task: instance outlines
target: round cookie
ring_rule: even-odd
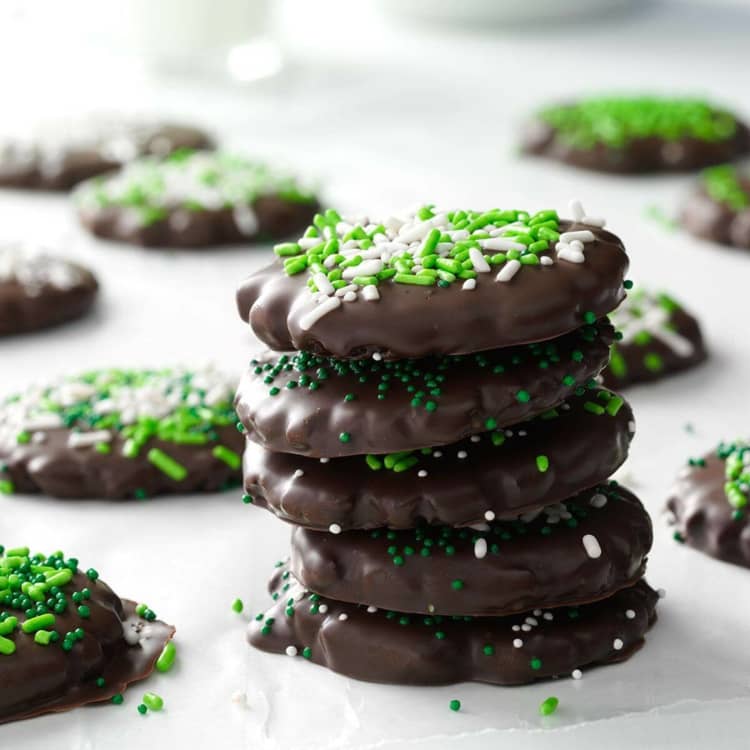
[[[196,371],[181,369],[92,371],[76,377],[65,377],[46,387],[35,386],[0,403],[0,494],[39,492],[60,498],[140,499],[162,494],[218,491],[239,484],[243,438],[236,428],[231,401],[234,381],[208,368]]]
[[[403,218],[344,220],[332,209],[318,216],[299,241],[276,246],[279,260],[248,278],[237,291],[239,313],[263,342],[276,351],[299,350],[341,358],[407,359],[447,354],[464,354],[554,338],[598,319],[614,309],[624,296],[623,283],[629,260],[618,237],[602,229],[603,219],[587,218],[577,202],[579,218],[574,221],[561,220],[555,211],[541,211],[532,215],[523,211],[493,209],[482,213],[462,210],[443,212],[426,205]]]
[[[349,677],[371,682],[413,685],[439,685],[470,681],[504,685],[518,685],[559,676],[580,677],[580,668],[624,661],[642,646],[645,634],[656,619],[657,594],[643,581],[600,602],[577,607],[552,610],[537,609],[524,614],[499,618],[475,618],[408,615],[328,600],[306,591],[282,568],[270,583],[276,603],[249,625],[248,640],[255,648],[279,654],[297,655]]]
[[[334,534],[297,527],[293,528],[290,570],[303,586],[327,598],[402,612],[446,615],[503,616],[531,609],[583,604],[602,599],[637,582],[644,574],[647,555],[653,541],[650,517],[636,497],[623,488],[600,486],[512,521],[496,521],[473,528],[457,529],[445,526],[425,526],[398,532],[381,529]]]
[[[688,369],[704,361],[707,355],[698,321],[669,295],[639,289],[630,293],[621,306],[610,315],[610,319],[621,337],[612,347],[609,365],[602,373],[602,381],[607,387],[618,389],[633,383],[651,381]]]
[[[0,245],[0,336],[12,335],[47,328],[82,317],[90,310],[97,296],[98,282],[90,271],[77,264],[16,244]]]
[[[694,170],[731,160],[750,151],[750,131],[730,113],[699,99],[646,96],[602,96],[549,106],[539,111],[527,128],[522,147],[526,153],[545,156],[585,169],[617,173],[650,173]]]
[[[321,458],[370,453],[400,452],[455,442],[481,431],[516,424],[556,406],[597,375],[607,361],[614,333],[606,320],[579,329],[556,340],[475,354],[391,362],[371,360],[338,360],[302,352],[280,355],[269,351],[253,361],[240,383],[235,406],[249,438],[270,450]],[[339,436],[348,435],[350,439],[343,443]]]
[[[597,389],[574,398],[552,411],[507,430],[494,430],[445,447],[400,454],[353,456],[325,461],[272,452],[248,441],[244,455],[245,500],[265,507],[284,520],[318,530],[372,529],[385,526],[398,529],[411,528],[426,523],[462,527],[497,518],[513,518],[527,511],[558,502],[600,482],[624,463],[635,427],[631,409],[619,396]]]
[[[171,247],[194,248],[225,244],[241,244],[282,239],[302,231],[318,208],[317,200],[292,177],[272,170],[264,164],[222,152],[189,151],[183,149],[164,159],[146,158],[131,162],[114,174],[96,178],[79,185],[74,195],[80,220],[87,229],[99,237],[149,247]]]
[[[701,458],[690,460],[679,476],[668,501],[668,508],[671,512],[675,538],[713,557],[741,566],[750,567],[750,520],[748,513],[750,474],[750,442],[738,440],[732,443],[723,443],[714,451]]]
[[[696,189],[685,205],[681,213],[681,220],[688,231],[697,236],[720,244],[732,246],[742,249],[750,249],[750,173],[729,165],[723,165],[703,171]]]
[[[130,683],[144,679],[153,671],[156,661],[174,634],[174,628],[157,620],[154,612],[145,605],[121,599],[101,580],[96,569],[81,570],[77,559],[64,557],[61,552],[30,555],[27,547],[4,550],[0,547],[0,651],[3,688],[0,692],[0,723],[28,718],[110,700],[123,692]]]
[[[0,139],[0,187],[67,191],[85,179],[111,171],[140,156],[153,155],[161,158],[181,148],[202,149],[213,147],[212,139],[199,129],[179,124],[138,122],[98,116],[84,120],[46,123],[30,135]]]

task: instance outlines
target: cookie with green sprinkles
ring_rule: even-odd
[[[219,491],[240,484],[243,436],[237,429],[232,402],[234,379],[208,367],[194,370],[179,368],[156,370],[99,370],[61,378],[46,386],[33,386],[0,402],[0,494],[41,493],[62,498],[147,499],[156,495]]]
[[[273,451],[328,458],[347,455],[398,452],[452,443],[482,431],[507,427],[552,409],[593,379],[606,364],[614,332],[606,321],[597,321],[556,340],[467,355],[445,356],[419,360],[382,361],[372,360],[341,360],[301,352],[282,355],[270,351],[253,360],[240,383],[235,406],[249,438]],[[350,435],[350,440],[342,441],[340,435]]]
[[[0,139],[0,187],[61,191],[67,191],[82,181],[111,171],[138,157],[149,155],[164,157],[180,148],[205,149],[213,147],[211,136],[199,129],[185,124],[147,122],[97,115],[85,119],[79,118],[67,121],[54,120],[41,123],[29,133],[3,135]]]
[[[750,133],[746,125],[728,111],[702,99],[652,96],[607,95],[590,97],[548,106],[538,111],[525,130],[522,147],[526,153],[548,157],[577,167],[599,171],[629,174],[696,170],[731,160],[750,151]]]
[[[78,560],[59,551],[48,554],[31,553],[28,547],[0,547],[0,723],[31,718],[42,714],[60,712],[88,704],[105,702],[122,703],[122,694],[130,683],[144,679],[153,671],[162,651],[171,642],[175,629],[158,620],[156,614],[147,605],[121,599],[100,578],[97,569],[81,567]]]
[[[328,461],[272,452],[248,441],[244,459],[245,490],[249,499],[287,521],[318,530],[372,529],[384,526],[401,529],[427,524],[465,526],[501,518],[514,518],[522,513],[561,501],[608,478],[625,460],[635,428],[632,411],[624,399],[603,389],[583,390],[582,394],[528,422],[481,433],[455,444],[409,452],[351,456]]]
[[[396,532],[383,529],[332,534],[296,526],[293,531],[290,570],[303,586],[327,598],[409,613],[451,615],[498,616],[523,612],[528,609],[577,605],[605,598],[622,588],[634,585],[643,575],[652,541],[652,529],[649,515],[635,496],[623,487],[603,485],[511,521],[495,521],[461,529],[444,526],[424,526]]]
[[[750,251],[750,171],[730,165],[722,165],[704,171],[701,175],[697,186],[681,211],[681,222],[689,232],[698,237],[720,244]]]
[[[743,439],[719,444],[716,449],[702,457],[689,459],[673,487],[667,504],[675,540],[716,558],[739,566],[750,567],[750,442]]]
[[[609,365],[602,373],[603,384],[611,388],[621,388],[634,383],[652,381],[692,368],[705,360],[707,353],[698,321],[671,296],[663,292],[653,292],[641,288],[631,292],[619,308],[609,316],[618,332],[618,339],[612,346]]]
[[[242,244],[273,241],[293,236],[304,229],[318,208],[315,196],[295,178],[275,170],[263,163],[224,152],[194,151],[183,149],[164,159],[147,158],[129,163],[118,172],[85,182],[76,189],[74,196],[80,220],[87,229],[99,237],[149,247],[197,248],[227,244]]]
[[[249,624],[248,639],[252,646],[264,651],[307,660],[347,676],[368,682],[429,686],[471,681],[503,685],[520,685],[554,677],[581,678],[581,669],[628,660],[642,645],[645,634],[655,620],[658,595],[642,580],[604,600],[583,606],[532,610],[522,614],[504,617],[455,617],[436,615],[414,615],[338,602],[309,593],[282,567],[270,583],[275,603]]]
[[[429,204],[403,216],[343,218],[333,209],[316,215],[302,238],[275,246],[277,261],[249,277],[237,291],[238,312],[267,346],[277,351],[302,351],[339,358],[389,360],[472,353],[556,338],[599,319],[615,308],[624,297],[623,280],[629,263],[621,241],[603,228],[605,220],[587,215],[578,200],[571,203],[572,220],[560,218],[556,210],[440,210]]]
[[[87,314],[94,304],[98,290],[98,282],[89,270],[77,264],[54,256],[41,249],[17,243],[0,244],[0,337],[41,330],[77,319]]]

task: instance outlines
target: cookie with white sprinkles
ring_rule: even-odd
[[[157,619],[155,612],[146,605],[120,598],[101,580],[97,569],[80,567],[78,560],[59,551],[48,554],[31,553],[28,547],[5,548],[0,545],[0,675],[2,682],[0,693],[0,723],[60,712],[85,705],[109,701],[116,705],[123,702],[122,694],[130,683],[144,679],[162,662],[169,662],[168,651],[175,649],[171,642],[175,629]]]
[[[739,566],[750,567],[750,443],[746,439],[718,444],[716,449],[701,457],[690,459],[673,486],[668,504],[675,539],[711,556]]]
[[[523,150],[529,154],[544,156],[578,167],[599,171],[628,174],[695,170],[731,160],[750,151],[750,132],[745,124],[728,111],[701,99],[647,96],[609,95],[590,97],[548,106],[540,110],[526,128],[523,140]]]
[[[318,207],[316,197],[294,177],[276,170],[263,163],[225,152],[192,151],[183,148],[165,159],[145,158],[131,162],[117,172],[87,181],[77,188],[74,197],[80,220],[87,229],[99,237],[149,247],[170,247],[193,248],[227,244],[241,244],[274,241],[295,235],[309,223]]]
[[[206,149],[214,146],[211,137],[198,128],[174,123],[154,123],[97,115],[86,119],[62,120],[42,123],[30,133],[0,136],[0,187],[65,191],[86,179],[109,172],[138,157],[149,155],[163,157],[181,148]]]
[[[750,251],[750,171],[729,165],[724,165],[703,171],[697,186],[681,211],[681,221],[688,231],[699,237],[713,242]]]
[[[373,607],[336,602],[306,590],[282,566],[271,581],[270,587],[275,604],[249,624],[248,640],[257,649],[307,660],[350,677],[370,682],[412,685],[437,685],[471,681],[503,685],[520,685],[554,677],[581,678],[585,668],[627,660],[642,646],[645,633],[656,620],[657,593],[643,580],[601,601],[581,606],[552,609],[537,608],[522,614],[503,617],[454,617],[437,615],[411,615]]]
[[[555,210],[527,211],[496,209],[485,211],[457,210],[442,211],[428,204],[402,217],[346,219],[331,209],[317,216],[299,240],[275,246],[278,261],[247,278],[237,293],[239,313],[263,342],[277,351],[299,350],[341,358],[401,359],[450,354],[463,354],[555,338],[600,318],[614,309],[624,296],[623,281],[629,263],[620,239],[602,228],[605,220],[587,215],[578,201],[571,203],[572,220],[561,219]]]
[[[607,321],[597,321],[556,340],[472,354],[397,361],[342,360],[300,352],[280,355],[270,351],[252,360],[239,385],[235,407],[250,439],[274,451],[326,458],[347,455],[404,451],[455,442],[481,431],[509,426],[556,407],[579,388],[590,383],[606,363],[615,333]]]
[[[582,394],[527,422],[474,435],[458,443],[419,450],[321,460],[270,451],[248,440],[244,458],[245,501],[267,508],[283,520],[313,529],[340,531],[377,528],[408,529],[428,523],[463,527],[518,515],[557,503],[607,478],[625,461],[635,428],[632,411],[622,398],[605,390],[583,390]]]
[[[615,485],[595,487],[563,501],[509,521],[494,521],[465,529],[424,525],[396,532],[385,529],[337,534],[309,530],[297,525],[293,531],[290,571],[303,586],[330,599],[409,613],[473,616],[499,616],[523,612],[530,609],[582,604],[609,597],[619,589],[634,585],[644,574],[647,555],[652,543],[651,519],[637,498],[624,488]]]
[[[93,307],[98,291],[98,282],[89,270],[73,262],[52,256],[44,251],[17,243],[0,244],[0,337],[44,329],[82,317]]]
[[[183,369],[145,370],[100,370],[60,379],[49,385],[36,386],[0,402],[0,494],[41,493],[62,498],[141,499],[163,494],[219,491],[240,483],[241,453],[244,438],[236,427],[236,418],[231,403],[234,380],[210,368],[194,371]]]
[[[611,314],[610,319],[618,332],[618,339],[612,346],[609,365],[602,374],[604,384],[611,388],[620,388],[634,383],[658,380],[671,374],[692,368],[705,360],[707,353],[698,321],[673,298],[664,292],[655,293],[640,288],[631,292],[619,308]]]

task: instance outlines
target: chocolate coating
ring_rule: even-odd
[[[297,353],[280,360],[279,355],[269,352],[254,360],[239,385],[235,407],[250,439],[273,451],[316,457],[335,457],[357,454],[396,452],[452,443],[487,429],[488,422],[502,428],[531,418],[559,404],[598,373],[607,361],[614,330],[603,320],[553,341],[472,355],[393,363],[368,360],[344,362]],[[523,390],[530,396],[527,402],[516,397]],[[347,443],[338,438],[343,432],[352,436]]]
[[[732,137],[722,141],[710,141],[689,137],[667,140],[657,137],[648,137],[633,139],[618,147],[597,143],[588,148],[582,148],[561,137],[552,126],[538,119],[528,124],[524,132],[522,148],[525,153],[550,158],[579,168],[601,172],[624,174],[638,174],[693,171],[734,159],[750,151],[750,132],[744,124],[738,122],[736,132]]]
[[[37,273],[43,273],[45,264],[51,269],[53,265],[57,269],[64,268],[67,279],[66,284],[61,286],[50,277],[41,279],[39,283],[30,284],[14,277],[0,279],[0,336],[4,336],[30,332],[51,327],[80,318],[89,312],[97,298],[98,282],[89,270],[71,262],[42,257],[35,260]]]
[[[501,618],[460,618],[411,616],[382,611],[370,612],[364,607],[320,598],[313,601],[292,578],[287,589],[282,571],[271,582],[272,589],[281,595],[262,620],[249,623],[248,642],[260,650],[283,654],[290,645],[313,662],[350,677],[371,682],[411,685],[438,685],[472,681],[503,685],[518,685],[569,674],[575,669],[626,660],[643,644],[644,635],[656,619],[657,594],[643,581],[599,602],[576,608],[546,611],[540,616],[529,613]],[[292,616],[286,615],[287,600],[299,596]],[[526,633],[519,630],[531,616],[536,624]],[[520,639],[522,647],[513,646]]]
[[[683,207],[680,218],[682,223],[689,232],[696,236],[713,242],[750,251],[750,206],[738,209],[711,197],[703,183],[699,183]],[[738,175],[739,181],[746,193],[750,196],[750,173],[745,172]]]
[[[570,400],[570,410],[558,409],[558,418],[540,418],[514,426],[512,436],[496,447],[489,432],[481,435],[478,442],[467,440],[419,457],[419,463],[406,471],[371,470],[363,456],[345,457],[327,462],[268,451],[248,441],[244,458],[245,489],[257,505],[264,506],[284,520],[310,528],[326,530],[333,523],[344,529],[369,529],[384,526],[399,529],[411,528],[424,523],[464,526],[482,522],[489,511],[499,518],[507,518],[563,500],[609,477],[626,459],[634,425],[632,412],[625,402],[615,416],[592,414],[583,405],[597,400],[596,391]],[[543,473],[536,464],[538,455],[547,456],[548,468]]]
[[[15,140],[0,141],[0,187],[62,191],[66,191],[86,179],[106,173],[137,157],[146,155],[165,156],[180,148],[205,149],[213,147],[213,141],[205,132],[189,126],[169,124],[127,123],[96,119],[92,122],[73,123],[69,134],[61,136],[59,127],[49,122],[50,134],[36,142],[23,142]]]
[[[17,631],[9,637],[16,643],[16,653],[2,656],[2,689],[0,693],[0,723],[31,718],[44,714],[64,711],[87,704],[107,701],[115,694],[124,692],[130,683],[144,679],[153,671],[155,663],[167,642],[173,637],[175,629],[160,621],[148,621],[135,614],[136,602],[120,599],[103,581],[92,582],[79,571],[71,583],[77,591],[87,587],[93,596],[86,603],[92,612],[86,620],[78,616],[75,606],[69,606],[65,613],[56,615],[56,629],[62,634],[83,626],[86,636],[68,652],[62,649],[59,642],[44,646],[36,644],[33,636]],[[123,635],[126,629],[141,635],[135,644],[128,643]],[[98,688],[96,680],[104,677],[104,685]]]
[[[251,232],[243,231],[232,209],[202,210],[187,210],[182,207],[169,208],[167,217],[151,224],[143,225],[133,221],[127,209],[119,206],[79,207],[79,217],[83,225],[97,237],[148,247],[202,248],[207,246],[230,244],[243,244],[283,239],[301,232],[309,223],[318,208],[317,202],[300,203],[287,200],[279,196],[264,196],[256,199],[250,204],[257,220],[257,228]]]
[[[704,455],[705,465],[688,465],[681,472],[672,490],[667,506],[673,515],[674,532],[679,540],[708,555],[736,565],[750,568],[750,521],[746,512],[735,515],[735,509],[730,505],[724,490],[725,478],[725,461],[714,452]]]
[[[592,230],[597,240],[586,245],[585,262],[575,263],[559,260],[548,266],[529,266],[507,283],[496,282],[492,274],[483,274],[473,291],[467,293],[456,283],[447,288],[415,286],[390,282],[379,285],[379,301],[347,303],[316,321],[309,330],[302,330],[301,319],[317,306],[303,273],[287,276],[279,261],[248,277],[237,292],[239,315],[250,323],[256,335],[272,349],[279,351],[301,350],[343,358],[362,358],[377,353],[384,359],[417,358],[445,354],[463,354],[556,338],[583,325],[585,312],[600,318],[616,307],[625,295],[622,284],[629,263],[620,239],[606,231],[566,221],[560,221],[561,231]]]
[[[296,579],[307,588],[327,598],[407,613],[484,616],[502,616],[530,609],[582,604],[608,597],[620,589],[632,585],[644,575],[647,554],[653,541],[650,518],[636,497],[623,488],[596,487],[540,513],[532,521],[492,522],[487,530],[429,527],[390,533],[357,531],[335,534],[295,527],[292,534],[291,570]],[[587,534],[596,538],[602,551],[598,558],[591,557],[581,540]],[[477,558],[476,543],[483,545],[484,557]]]
[[[690,369],[706,360],[707,352],[698,321],[675,301],[665,295],[644,295],[645,300],[630,295],[612,317],[612,321],[619,330],[621,319],[625,323],[626,337],[612,346],[610,365],[601,373],[604,386],[614,389],[619,389],[635,383],[656,381],[675,373]],[[635,307],[639,316],[623,320]],[[654,312],[659,316],[655,319]]]
[[[134,459],[123,456],[124,438],[116,434],[111,441],[111,453],[101,453],[90,447],[84,448],[71,447],[68,442],[70,429],[44,429],[45,442],[19,444],[11,442],[0,443],[0,479],[11,480],[16,493],[39,493],[63,499],[98,499],[126,500],[142,497],[199,492],[213,492],[237,485],[240,473],[212,454],[216,442],[203,445],[177,444],[152,438]],[[179,481],[171,478],[147,460],[147,453],[157,447],[187,469],[187,476]],[[242,452],[243,438],[234,426],[216,428],[219,443],[238,453]]]

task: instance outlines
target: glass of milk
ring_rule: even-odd
[[[261,79],[277,72],[281,64],[279,51],[269,36],[271,21],[271,0],[124,0],[122,8],[126,17],[127,35],[148,68],[160,73],[227,75],[245,81]]]

